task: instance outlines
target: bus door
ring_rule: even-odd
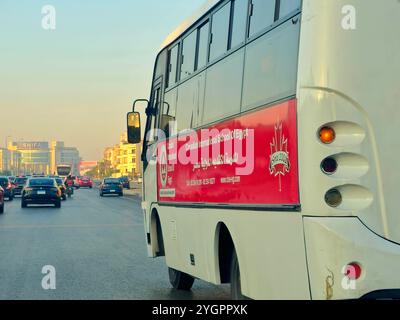
[[[145,147],[143,151],[144,177],[144,181],[145,185],[144,190],[144,200],[149,207],[153,203],[157,202],[157,174],[156,170],[157,150],[157,134],[155,130],[158,128],[160,108],[162,99],[162,77],[155,81],[149,106],[146,112],[147,118],[145,140]]]

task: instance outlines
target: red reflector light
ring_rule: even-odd
[[[351,280],[359,280],[362,274],[362,268],[360,265],[360,264],[354,262],[347,265],[345,271],[345,276],[346,276]]]

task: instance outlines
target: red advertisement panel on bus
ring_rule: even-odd
[[[296,99],[283,103],[244,115],[208,128],[186,133],[159,144],[157,165],[158,177],[158,196],[160,202],[199,203],[242,205],[299,205],[297,134]]]

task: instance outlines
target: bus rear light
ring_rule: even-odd
[[[326,193],[325,198],[326,203],[331,207],[335,208],[339,207],[342,203],[343,200],[342,195],[339,190],[335,189],[332,189]]]
[[[338,165],[338,164],[335,158],[329,157],[322,161],[321,168],[324,173],[328,175],[332,175],[333,174],[337,171]]]
[[[360,264],[355,262],[348,264],[345,269],[345,276],[349,278],[351,280],[358,280],[361,278],[362,272],[362,268]]]
[[[334,129],[330,127],[324,127],[320,129],[319,134],[320,141],[324,144],[329,144],[333,143],[336,137],[336,134]]]

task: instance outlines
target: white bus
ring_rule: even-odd
[[[189,290],[196,278],[215,284],[231,283],[233,298],[270,299],[341,299],[398,297],[400,286],[400,219],[397,200],[399,192],[400,170],[393,168],[399,157],[400,93],[400,2],[395,0],[213,0],[186,21],[166,39],[156,61],[151,95],[146,112],[147,118],[143,157],[144,165],[143,205],[149,257],[166,256],[172,285],[177,289]],[[140,140],[140,124],[138,112],[128,114],[129,140],[134,143]]]
[[[59,164],[61,165],[57,165],[57,175],[64,178],[68,177],[72,172],[72,166],[67,164]]]

